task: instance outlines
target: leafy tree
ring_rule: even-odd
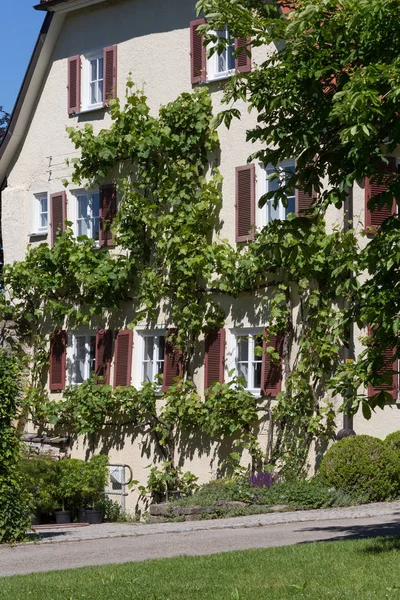
[[[251,36],[253,48],[270,44],[274,50],[250,73],[232,78],[225,90],[225,102],[230,106],[218,116],[217,123],[225,122],[228,128],[232,119],[241,116],[234,101],[246,98],[251,108],[257,111],[257,125],[247,132],[248,139],[263,146],[253,156],[273,165],[290,157],[296,157],[296,171],[278,193],[274,192],[275,199],[286,203],[286,191],[294,186],[309,193],[318,192],[316,212],[324,213],[329,204],[342,207],[354,184],[370,176],[379,183],[384,177],[390,188],[384,193],[371,199],[369,207],[391,205],[393,196],[400,205],[400,175],[384,173],[385,155],[395,152],[400,142],[400,61],[397,50],[400,37],[400,4],[395,0],[300,0],[294,2],[262,2],[258,0],[199,0],[196,8],[207,15],[207,25],[203,26],[206,43],[216,40],[214,31],[227,24],[234,36]],[[344,317],[342,325],[355,319],[360,326],[371,325],[375,342],[369,344],[356,363],[339,367],[332,382],[334,391],[344,394],[352,386],[356,407],[362,402],[366,418],[371,415],[370,408],[384,404],[386,394],[382,393],[369,402],[356,392],[361,384],[383,382],[379,370],[382,365],[382,348],[395,347],[399,356],[400,295],[396,285],[400,272],[400,224],[397,216],[387,220],[379,232],[363,251],[359,251],[355,242],[353,256],[348,258],[348,292],[344,295],[350,306]],[[356,278],[349,278],[349,270],[356,275],[366,271],[371,277],[360,287]],[[221,38],[211,52],[220,50],[227,41]],[[260,200],[265,202],[271,194]]]
[[[3,108],[3,106],[0,106],[0,142],[1,142],[4,136],[9,122],[10,116],[10,114],[6,112]]]

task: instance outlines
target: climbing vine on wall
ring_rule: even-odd
[[[340,362],[347,317],[343,302],[357,293],[356,279],[347,278],[349,268],[356,272],[357,247],[353,231],[326,231],[322,214],[273,222],[256,234],[254,242],[233,247],[219,236],[222,177],[217,169],[219,145],[212,114],[211,98],[206,87],[183,95],[160,109],[158,117],[151,116],[145,95],[129,79],[124,102],[110,100],[111,127],[95,134],[91,125],[67,129],[71,140],[82,156],[73,162],[73,183],[90,187],[115,179],[121,200],[114,229],[116,250],[96,249],[93,241],[83,237],[75,239],[71,229],[59,234],[53,247],[43,244],[30,248],[24,261],[4,267],[4,315],[14,318],[23,337],[34,350],[34,366],[24,405],[37,423],[53,423],[78,433],[97,433],[110,423],[147,424],[147,431],[167,460],[172,460],[182,431],[204,433],[216,440],[231,434],[241,449],[249,448],[254,469],[267,461],[299,473],[304,468],[311,442],[333,436],[334,414],[329,386]],[[114,388],[90,380],[78,387],[68,387],[59,403],[49,400],[46,391],[46,367],[48,360],[48,335],[55,326],[71,328],[117,312],[127,302],[133,309],[132,326],[139,321],[156,322],[161,308],[177,331],[175,342],[183,353],[184,377],[165,394],[162,408],[158,407],[156,386]],[[283,359],[285,385],[275,402],[258,400],[244,389],[240,379],[212,386],[203,400],[194,388],[192,358],[199,336],[211,329],[222,326],[226,317],[219,301],[222,296],[237,298],[240,294],[257,292],[261,308],[269,315],[267,326],[270,332],[286,331]],[[259,425],[267,416],[271,426],[268,447],[261,448],[256,438]],[[273,348],[267,348],[274,361],[280,360]]]

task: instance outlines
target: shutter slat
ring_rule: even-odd
[[[396,348],[387,348],[382,351],[383,363],[382,367],[376,372],[380,375],[388,374],[393,371],[391,383],[384,383],[378,386],[374,387],[370,385],[368,387],[368,396],[369,398],[382,391],[385,391],[391,394],[393,399],[397,401],[398,393],[398,360],[396,357]],[[372,336],[372,328],[368,325],[368,335]]]
[[[104,91],[103,95],[104,101],[103,103],[106,107],[109,103],[109,99],[116,98],[117,92],[117,47],[118,46],[115,45],[104,48]]]
[[[225,329],[218,329],[220,330],[215,330],[207,334],[205,344],[205,366],[204,364],[205,374],[204,387],[206,389],[216,382],[224,383],[225,351],[225,340],[226,338]]]
[[[67,216],[66,213],[66,192],[59,192],[61,193],[51,194],[50,198],[51,216],[51,224],[50,228],[51,236],[51,245],[54,246],[56,239],[58,231],[65,231],[65,221]]]
[[[239,242],[254,240],[255,216],[255,164],[248,165],[236,168],[236,241]]]
[[[130,385],[131,381],[132,356],[133,338],[133,332],[130,330],[122,330],[117,333],[115,342],[114,379],[114,387]]]
[[[276,350],[281,358],[282,359],[283,351],[284,333],[278,333],[278,335],[270,335],[265,329],[263,344],[262,366],[261,373],[261,391],[262,395],[267,395],[275,398],[282,389],[282,360],[281,360],[279,365],[272,362],[271,357],[266,351],[267,347],[273,346]]]
[[[114,238],[111,228],[112,223],[116,215],[117,210],[116,191],[115,185],[111,184],[101,186],[100,191],[100,213],[99,211],[100,220],[99,243],[101,247],[112,247],[114,244],[113,240]]]
[[[65,389],[66,373],[66,355],[67,335],[65,330],[54,332],[50,346],[50,368],[49,372],[50,378],[50,382],[49,387],[50,391],[61,391]]]
[[[190,22],[190,37],[191,79],[191,84],[199,83],[206,80],[206,50],[203,44],[203,36],[199,34],[197,30],[198,26],[206,23],[206,19],[202,18]]]
[[[236,58],[235,56],[235,67],[237,72],[243,73],[247,73],[251,71],[251,37],[247,37],[243,38],[235,38],[235,50],[242,49]],[[250,55],[247,53],[250,52]]]
[[[375,207],[372,211],[368,207],[368,203],[370,199],[381,194],[387,190],[390,182],[385,180],[385,178],[379,183],[372,178],[365,178],[365,225],[367,232],[372,235],[375,234],[385,220],[396,212],[396,203],[394,199],[391,208],[386,205],[381,208]],[[381,162],[378,168],[381,172],[387,172],[388,174],[397,172],[396,159],[393,157],[386,157],[388,161],[388,164]]]
[[[166,333],[165,343],[164,366],[162,391],[166,393],[170,386],[174,384],[174,379],[182,375],[182,358],[181,351],[175,348],[173,342],[168,339],[177,334],[177,329],[169,329]]]
[[[81,90],[81,63],[80,56],[79,55],[68,58],[68,114],[74,114],[80,112],[81,108],[80,94]]]
[[[95,374],[99,384],[110,384],[110,368],[112,352],[112,330],[98,330],[96,334],[95,370]]]

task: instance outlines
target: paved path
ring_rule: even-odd
[[[319,541],[351,539],[381,535],[400,535],[400,503],[386,503],[338,509],[293,512],[184,523],[171,523],[152,525],[130,524],[111,524],[53,531],[38,543],[23,544],[10,548],[3,545],[0,549],[0,576],[72,568],[84,566],[129,562],[182,555],[197,555],[254,548],[261,548]]]

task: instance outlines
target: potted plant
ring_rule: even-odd
[[[34,517],[33,524],[39,524],[44,521],[49,521],[57,506],[56,496],[57,488],[57,463],[49,456],[27,453],[21,460],[21,471],[23,474],[25,490],[33,496],[34,500],[35,513]]]
[[[83,472],[85,463],[86,462],[78,459],[69,458],[57,462],[58,478],[58,482],[56,496],[59,508],[55,511],[57,523],[70,523],[72,520],[72,512],[77,511],[78,507],[82,505],[83,498],[82,489]]]
[[[104,495],[104,489],[106,484],[108,473],[107,467],[108,459],[107,455],[95,455],[89,461],[85,463],[84,467],[81,472],[82,476],[81,488],[82,500],[82,507],[78,513],[78,519],[94,524],[101,523],[103,519],[103,514],[99,504]]]

